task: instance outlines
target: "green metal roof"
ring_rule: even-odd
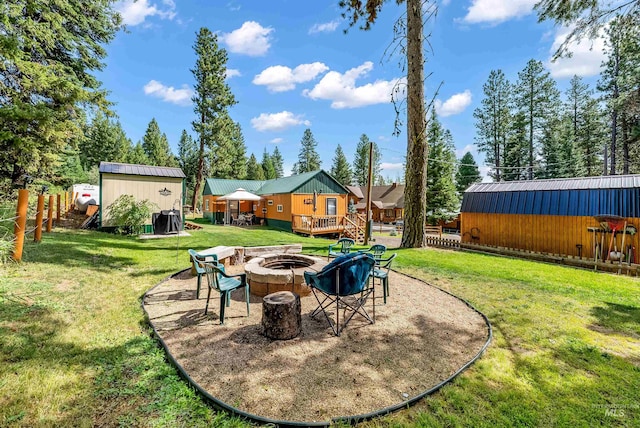
[[[258,194],[258,189],[266,182],[259,180],[248,180],[226,179],[207,178],[205,184],[203,194],[206,195],[221,196],[232,192],[239,188],[242,188],[250,192]]]
[[[203,193],[205,195],[221,196],[232,192],[238,188],[242,188],[258,195],[284,194],[293,193],[312,193],[315,191],[332,194],[348,194],[348,190],[341,185],[336,180],[323,170],[309,172],[265,181],[253,180],[238,180],[216,179],[211,178],[207,179]]]

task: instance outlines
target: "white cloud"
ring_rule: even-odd
[[[296,83],[302,83],[312,80],[322,73],[329,69],[326,65],[320,62],[315,62],[308,64],[302,64],[293,69],[280,65],[268,67],[253,78],[253,83],[257,85],[263,85],[267,86],[268,90],[272,92],[281,92],[295,89]]]
[[[519,18],[528,15],[533,11],[533,6],[540,0],[472,0],[472,4],[468,8],[467,14],[460,21],[470,24],[484,23],[497,24],[515,18]]]
[[[251,124],[253,128],[261,132],[268,131],[281,131],[294,126],[301,125],[310,126],[311,122],[302,118],[302,115],[295,115],[288,111],[281,111],[283,112],[269,114],[263,113],[259,116],[251,119]]]
[[[163,8],[149,2],[149,0],[124,0],[115,4],[114,8],[122,17],[123,24],[130,26],[135,26],[143,23],[147,17],[156,16],[160,17],[162,19],[167,19],[171,20],[176,16],[175,7],[175,3],[171,0],[163,0],[163,4],[167,7]]]
[[[601,31],[597,39],[592,40],[584,39],[580,41],[572,41],[569,45],[569,50],[573,56],[560,58],[554,62],[551,62],[552,56],[564,41],[571,30],[567,28],[561,28],[556,31],[554,41],[550,49],[550,56],[546,63],[546,66],[554,78],[561,78],[570,77],[577,75],[584,77],[596,75],[600,72],[600,66],[605,57],[603,50],[605,45],[605,40],[604,31]]]
[[[341,21],[338,19],[325,23],[315,24],[309,29],[308,33],[311,34],[319,33],[324,32],[332,32],[336,30]]]
[[[357,87],[355,82],[357,78],[364,76],[373,69],[373,63],[368,61],[360,66],[346,71],[343,75],[335,71],[329,71],[313,89],[303,91],[303,94],[314,100],[321,99],[332,100],[331,107],[336,109],[351,108],[355,108],[370,105],[390,102],[392,91],[402,91],[401,84],[405,79],[397,79],[389,81],[380,80]]]
[[[242,75],[240,71],[236,69],[227,69],[226,72],[225,78],[228,79],[238,76],[240,76]]]
[[[270,34],[275,30],[263,27],[258,23],[254,21],[246,21],[240,28],[235,30],[230,33],[223,33],[220,38],[227,45],[230,52],[254,56],[264,56],[270,47]]]
[[[274,144],[278,144],[282,142],[283,140],[283,138],[277,137],[279,138],[275,138],[271,140],[270,139],[270,143]]]
[[[475,144],[467,144],[466,146],[461,149],[456,149],[456,156],[457,158],[461,158],[463,156],[468,152],[475,153],[477,153],[477,148]]]
[[[471,104],[472,99],[472,95],[469,90],[465,90],[465,91],[461,93],[455,94],[448,99],[444,102],[438,99],[434,103],[437,114],[443,117],[445,117],[461,113],[463,111]]]
[[[380,165],[381,170],[387,171],[396,170],[402,170],[403,168],[403,163],[394,163],[382,162]]]
[[[191,98],[193,95],[193,91],[185,84],[179,90],[171,86],[164,86],[161,82],[154,80],[150,80],[144,87],[144,93],[151,96],[162,99],[164,101],[179,105],[186,106],[191,104]]]

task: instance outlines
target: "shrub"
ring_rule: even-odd
[[[107,207],[111,223],[116,226],[116,232],[129,235],[136,235],[141,234],[144,230],[144,223],[151,215],[153,211],[158,209],[157,205],[146,200],[136,201],[133,196],[124,194],[118,197],[112,204]]]

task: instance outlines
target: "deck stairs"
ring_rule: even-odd
[[[360,244],[364,244],[365,238],[365,234],[366,220],[364,216],[360,214],[349,214],[343,218],[343,229],[340,237],[347,237],[353,239],[356,243]]]

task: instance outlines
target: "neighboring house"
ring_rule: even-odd
[[[233,216],[243,213],[251,213],[270,226],[284,230],[314,235],[319,234],[343,233],[348,204],[348,190],[323,170],[310,172],[276,179],[262,181],[248,180],[233,180],[208,178],[205,183],[203,194],[203,216],[213,223],[223,223],[226,203],[217,199],[240,188],[262,197],[262,200],[254,202],[229,201],[229,210]]]
[[[404,184],[392,183],[392,184],[381,186],[372,186],[372,217],[373,221],[387,223],[391,223],[404,218]],[[356,210],[360,213],[365,213],[367,186],[346,186],[350,192],[350,197],[354,200]]]
[[[613,238],[595,217],[609,215],[620,216],[626,219],[630,231],[640,226],[640,175],[626,175],[577,178],[489,183],[475,183],[464,194],[461,210],[461,234],[462,242],[504,247],[531,251],[593,258],[596,246],[607,254],[609,246],[615,243],[619,251],[622,244],[621,232]],[[639,234],[626,234],[623,252],[640,248]]]
[[[110,223],[108,207],[120,196],[124,194],[132,195],[138,201],[147,200],[155,205],[156,211],[167,210],[180,210],[183,222],[184,216],[182,212],[185,196],[185,175],[180,168],[163,167],[106,162],[101,162],[99,167],[100,177],[100,215],[99,219],[100,227],[108,228],[114,226]],[[145,234],[153,231],[151,216],[145,223]]]

